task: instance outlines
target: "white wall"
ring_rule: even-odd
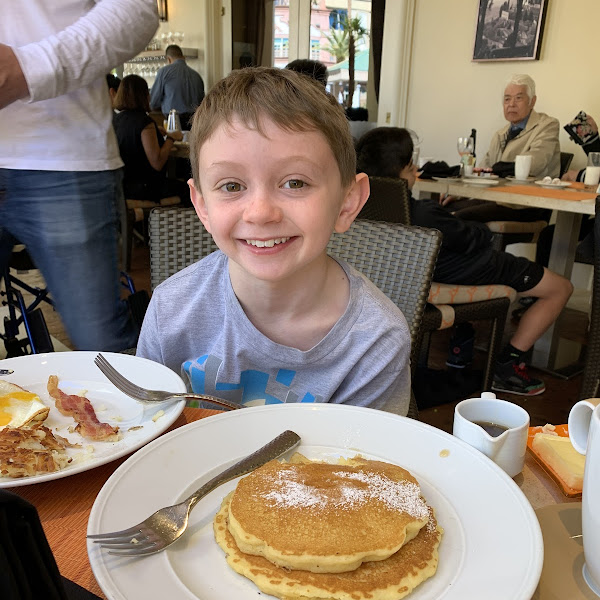
[[[198,49],[199,55],[197,60],[187,59],[189,66],[199,72],[206,83],[205,51],[206,39],[206,15],[205,0],[168,0],[168,21],[160,24],[156,35],[160,40],[161,33],[176,32],[183,32],[185,35],[183,43],[174,42],[184,47]]]
[[[479,0],[416,0],[413,43],[406,125],[418,132],[422,139],[421,156],[431,156],[457,165],[456,137],[470,134],[471,127],[477,129],[477,153],[481,158],[485,154],[492,134],[505,123],[502,113],[501,96],[506,79],[513,73],[528,73],[536,80],[538,98],[536,109],[556,117],[562,126],[573,118],[580,109],[588,112],[600,122],[600,79],[597,73],[598,46],[596,29],[600,23],[600,0],[550,1],[543,32],[540,60],[477,63],[471,62]],[[561,150],[575,153],[573,167],[585,166],[585,153],[571,141],[561,128]]]

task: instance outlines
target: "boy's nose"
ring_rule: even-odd
[[[272,199],[269,194],[263,191],[257,191],[249,201],[244,212],[244,219],[249,222],[258,223],[263,223],[276,221],[280,221],[282,217],[282,212],[279,206]]]

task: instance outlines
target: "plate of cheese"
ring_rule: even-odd
[[[113,555],[88,540],[88,556],[96,579],[108,600],[176,598],[180,600],[268,599],[278,592],[273,582],[286,581],[281,598],[392,598],[461,600],[480,597],[484,588],[486,600],[530,600],[539,581],[543,560],[543,543],[540,528],[531,504],[511,478],[483,454],[448,433],[412,419],[377,410],[349,405],[295,403],[257,407],[211,416],[169,432],[136,452],[113,473],[96,497],[88,523],[88,534],[104,533],[129,528],[159,508],[181,502],[211,478],[288,429],[302,437],[297,452],[310,461],[344,466],[307,467],[317,479],[332,468],[326,482],[339,483],[339,510],[325,511],[326,519],[320,519],[323,503],[320,488],[290,467],[269,467],[258,481],[265,499],[244,508],[244,497],[257,501],[255,492],[239,495],[243,479],[232,480],[204,496],[191,514],[189,526],[182,538],[162,552],[137,559]],[[328,572],[307,575],[292,564],[279,571],[271,564],[278,561],[281,535],[294,551],[304,547],[291,532],[298,519],[281,520],[269,512],[276,509],[287,518],[287,508],[305,507],[314,517],[314,524],[301,528],[303,537],[325,543],[337,538],[348,556],[356,550],[352,546],[370,528],[353,521],[352,510],[363,497],[376,497],[387,506],[409,505],[413,519],[426,524],[394,554],[381,559],[382,570],[371,568],[377,562],[366,562],[357,567],[386,580],[400,572],[400,553],[411,544],[421,549],[413,553],[424,566],[439,541],[434,572],[422,577],[408,596],[403,582],[384,595],[365,589],[367,577],[344,575],[342,582]],[[253,558],[253,537],[276,550]],[[232,514],[240,525],[235,542],[222,527],[229,509],[228,531],[232,532]],[[419,494],[434,514],[427,519],[417,507]],[[245,566],[234,568],[227,563],[239,549]],[[250,549],[239,545],[240,532],[249,532]],[[350,533],[334,535],[347,515],[351,522],[342,524]],[[377,534],[395,532],[395,527],[375,527]],[[322,556],[311,546],[306,545],[306,555]],[[398,496],[396,491],[407,486],[410,496]],[[286,560],[291,560],[290,548],[283,549]],[[355,463],[367,460],[368,469]],[[227,497],[233,492],[230,506],[226,507]],[[250,482],[245,490],[256,489]],[[291,466],[294,457],[285,457]]]
[[[167,430],[182,412],[185,401],[143,404],[121,393],[93,363],[98,352],[61,352],[23,356],[0,360],[0,368],[9,373],[0,377],[0,488],[23,486],[68,476],[96,467],[131,453]],[[148,360],[125,354],[103,353],[109,362],[127,378],[141,386],[178,392],[186,392],[185,383],[176,373],[164,366]]]
[[[529,427],[527,446],[529,450],[540,465],[560,487],[565,496],[573,498],[581,497],[582,491],[585,457],[577,452],[570,442],[567,424],[553,425],[548,424],[544,426]]]

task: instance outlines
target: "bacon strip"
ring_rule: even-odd
[[[73,417],[78,424],[75,429],[84,437],[95,441],[104,440],[112,436],[116,437],[120,428],[99,421],[93,407],[90,402],[86,397],[66,394],[58,388],[58,377],[52,374],[48,380],[47,389],[49,393],[54,400],[57,408],[63,415]]]

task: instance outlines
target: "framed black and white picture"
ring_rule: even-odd
[[[543,28],[548,0],[479,0],[479,5],[473,57],[473,61],[537,60],[539,56]]]

